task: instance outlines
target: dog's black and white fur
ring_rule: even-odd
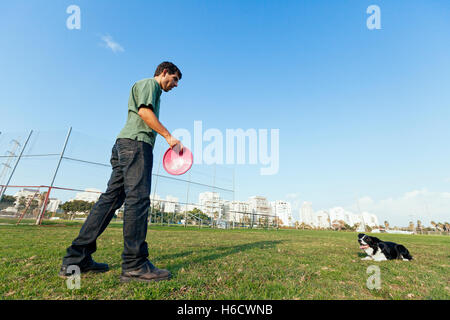
[[[369,260],[380,261],[396,259],[403,259],[404,261],[408,261],[413,259],[408,250],[402,245],[392,242],[388,242],[382,241],[376,237],[372,237],[361,233],[358,236],[358,241],[360,245],[360,249],[364,250],[367,256],[361,260]]]

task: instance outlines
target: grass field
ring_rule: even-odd
[[[358,245],[356,233],[348,232],[285,230],[223,230],[174,227],[150,227],[147,237],[151,260],[157,267],[169,269],[173,274],[173,280],[154,283],[119,283],[123,243],[121,224],[111,224],[97,241],[98,250],[93,256],[96,261],[108,263],[111,270],[103,274],[86,274],[81,276],[81,289],[68,290],[65,280],[56,276],[66,249],[78,234],[81,224],[75,223],[63,226],[59,223],[38,227],[30,225],[7,225],[1,219],[0,232],[0,299],[446,299],[450,298],[449,268],[450,236],[376,234],[382,239],[402,243],[409,249],[415,260],[407,262],[397,260],[380,262],[361,261],[363,254]],[[381,289],[368,290],[366,283],[369,276],[366,269],[371,265],[378,265],[381,271]]]

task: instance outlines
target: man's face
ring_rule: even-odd
[[[177,87],[179,79],[178,77],[178,73],[173,74],[169,74],[166,69],[165,71],[164,69],[162,80],[161,78],[161,86],[164,91],[167,92],[174,88],[175,87]]]

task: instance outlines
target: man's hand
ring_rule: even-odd
[[[171,149],[178,153],[182,152],[183,146],[180,141],[173,137],[169,132],[159,121],[151,109],[146,107],[140,107],[138,113],[139,115],[147,125],[165,138],[169,145]]]
[[[170,147],[172,149],[176,152],[178,153],[182,152],[183,148],[183,146],[181,142],[177,139],[175,138],[171,135],[169,135],[166,139],[166,140]]]

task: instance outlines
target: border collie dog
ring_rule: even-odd
[[[361,233],[358,236],[358,241],[360,245],[360,249],[364,250],[367,255],[366,257],[360,260],[369,260],[380,261],[396,259],[403,259],[404,261],[408,261],[413,259],[408,250],[402,245],[392,242],[388,242],[382,241],[376,237],[372,237]]]

